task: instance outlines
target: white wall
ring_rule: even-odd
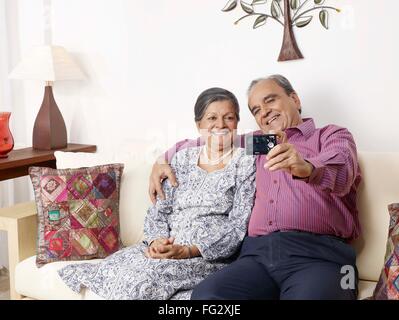
[[[349,128],[355,136],[359,149],[399,151],[399,145],[396,141],[399,131],[397,123],[399,112],[396,96],[397,78],[399,71],[399,40],[396,29],[396,14],[399,9],[399,2],[390,0],[336,1],[331,0],[327,3],[344,9],[342,14],[330,14],[330,30],[324,30],[316,19],[305,29],[296,29],[296,36],[305,60],[281,63],[276,61],[282,42],[282,27],[273,21],[254,31],[249,19],[236,26],[232,23],[243,13],[237,9],[229,13],[220,12],[226,0],[165,0],[149,1],[127,0],[52,0],[52,25],[53,43],[63,45],[75,55],[88,77],[85,82],[55,83],[55,97],[66,121],[70,141],[96,144],[101,148],[113,147],[119,140],[132,138],[136,135],[157,137],[168,145],[178,138],[195,134],[193,120],[193,105],[198,94],[209,86],[221,86],[236,92],[242,107],[241,129],[255,128],[255,124],[247,109],[245,91],[251,79],[273,73],[282,73],[290,79],[302,99],[305,116],[312,116],[320,126],[329,123],[335,123]],[[41,0],[19,0],[21,51],[40,41],[43,32]],[[29,136],[43,92],[41,85],[29,83],[24,93],[28,117],[27,130]]]
[[[334,123],[350,128],[360,149],[374,151],[399,151],[399,105],[397,101],[399,42],[397,35],[397,17],[399,2],[391,0],[326,1],[343,9],[342,14],[330,14],[330,30],[323,29],[316,19],[307,28],[295,30],[297,40],[305,59],[291,62],[277,62],[283,31],[281,26],[270,20],[264,27],[254,30],[249,19],[236,26],[232,23],[243,13],[240,9],[226,14],[221,11],[227,0],[160,0],[154,1],[120,0],[52,0],[52,43],[66,47],[73,54],[88,77],[84,82],[57,82],[54,88],[55,97],[67,124],[69,141],[96,144],[101,149],[117,148],[120,144],[138,137],[146,137],[169,146],[177,139],[195,135],[193,119],[193,107],[196,97],[202,90],[212,86],[221,86],[233,91],[238,96],[242,109],[241,129],[255,129],[256,125],[246,107],[246,88],[252,79],[274,73],[281,73],[289,78],[302,99],[304,116],[312,116],[319,126]],[[16,4],[17,17],[12,21],[18,31],[19,40],[13,39],[14,56],[27,50],[30,46],[43,43],[43,0],[8,0]],[[18,142],[30,145],[32,126],[43,96],[43,84],[26,81],[14,95],[24,112],[17,121],[24,127],[15,128]]]

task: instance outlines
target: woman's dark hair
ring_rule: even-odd
[[[239,115],[239,106],[238,101],[234,94],[227,90],[222,88],[214,87],[215,88],[210,88],[202,92],[198,97],[194,108],[195,118],[196,122],[200,121],[203,117],[208,106],[212,103],[216,101],[226,101],[224,100],[230,101],[234,108],[236,116],[238,121],[240,120]]]

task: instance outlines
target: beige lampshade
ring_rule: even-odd
[[[36,46],[31,49],[9,75],[9,78],[14,79],[28,79],[48,81],[68,80],[81,79],[86,78],[71,56],[62,46]]]

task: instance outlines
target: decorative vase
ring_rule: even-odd
[[[12,112],[0,112],[0,158],[6,158],[8,157],[8,153],[12,150],[14,146],[14,142],[13,137],[9,128],[9,120],[11,113]]]

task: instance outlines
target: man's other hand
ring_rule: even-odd
[[[150,175],[149,184],[149,195],[151,200],[153,204],[155,204],[157,195],[164,201],[165,197],[162,187],[162,181],[165,179],[169,179],[172,186],[176,187],[177,185],[176,177],[170,165],[162,161],[157,160],[154,164]]]

